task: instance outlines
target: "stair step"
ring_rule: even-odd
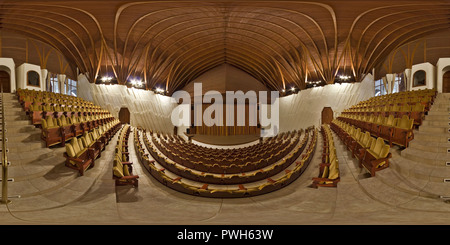
[[[414,133],[414,140],[410,142],[417,141],[438,142],[441,143],[449,143],[448,138],[450,138],[450,136],[445,135],[447,134],[437,133],[432,133],[419,131],[415,130]]]
[[[450,148],[450,142],[448,143],[430,142],[426,141],[414,140],[410,142],[409,147],[409,148],[421,150],[430,152],[441,153],[447,153]]]
[[[431,181],[437,183],[443,183],[445,178],[450,178],[450,166],[441,165],[433,166],[428,164],[424,164],[420,161],[413,160],[402,157],[400,153],[393,153],[392,163],[391,166],[404,176],[411,177],[428,181]]]
[[[419,127],[419,132],[428,132],[433,133],[448,134],[450,137],[450,126],[445,126],[447,127],[441,126],[426,126],[422,127],[423,126]]]
[[[38,132],[31,132],[29,133],[14,133],[16,134],[7,135],[8,143],[17,143],[21,142],[26,143],[36,142],[41,140],[40,138],[41,134]],[[0,132],[0,137],[1,139],[2,135]]]
[[[434,127],[432,126],[443,127],[450,127],[450,120],[429,120],[427,119],[422,122],[421,128],[425,126],[429,126]]]
[[[9,150],[10,154],[14,154],[21,153],[25,151],[31,151],[45,147],[45,143],[42,141],[41,140],[37,141],[22,143],[24,142],[10,142],[8,139],[7,147]],[[2,142],[0,142],[0,147],[2,147]]]
[[[428,121],[432,121],[436,120],[441,121],[449,121],[450,119],[450,115],[426,115],[425,120],[422,122]]]
[[[3,101],[3,104],[5,108],[5,110],[8,110],[10,108],[19,108],[23,110],[23,109],[20,103],[15,101]]]
[[[441,109],[445,109],[449,110],[450,107],[449,102],[448,100],[443,100],[445,101],[437,101],[432,105],[430,110]]]
[[[446,166],[446,161],[449,161],[449,157],[448,153],[439,153],[429,152],[417,149],[409,148],[407,148],[401,152],[401,156],[406,158],[407,159],[426,164],[436,166]]]
[[[432,195],[441,196],[450,196],[450,184],[442,181],[450,176],[450,168],[448,167],[432,166],[409,160],[401,157],[396,159],[392,159],[390,169],[395,171],[403,180],[406,184],[415,188],[421,191]],[[383,172],[384,175],[384,171],[379,171]]]
[[[31,121],[28,116],[24,115],[26,114],[21,114],[19,115],[14,115],[6,116],[5,119],[6,122],[14,122],[20,120],[27,120],[31,122]]]
[[[25,112],[23,108],[21,107],[9,107],[5,106],[4,108],[5,112]]]
[[[20,110],[15,111],[7,110],[6,109],[5,114],[7,117],[10,116],[16,116],[20,115],[22,116],[26,116],[26,115],[25,111],[22,110],[18,111]]]
[[[7,136],[10,133],[24,132],[28,132],[36,130],[40,131],[42,130],[37,128],[33,125],[21,125],[11,124],[7,124],[6,126],[7,132]]]
[[[379,178],[368,178],[360,180],[359,182],[361,185],[370,196],[375,199],[388,204],[396,206],[409,202],[417,198],[418,194],[414,194],[400,190],[392,188],[391,186],[384,183]]]
[[[55,171],[50,170],[45,174],[39,177],[12,182],[9,186],[9,192],[14,194],[19,195],[23,198],[39,195],[54,195],[55,192],[58,193],[66,198],[65,202],[69,202],[74,199],[78,198],[81,193],[78,193],[78,195],[73,195],[74,193],[65,189],[66,185],[70,184],[77,179],[78,173],[60,164],[56,166],[51,166],[55,169],[60,168],[59,172],[60,171],[66,171],[66,174],[55,173]],[[84,178],[84,181],[88,181],[89,178]],[[53,176],[53,178],[48,178],[48,176]]]
[[[23,152],[19,154],[8,154],[8,160],[13,164],[23,164],[32,162],[48,158],[49,157],[53,156],[57,153],[51,149],[47,148],[40,148],[42,149],[37,149],[32,151],[24,152]]]
[[[12,163],[8,168],[10,177],[15,179],[15,181],[21,181],[36,178],[47,175],[50,173],[67,173],[69,169],[64,166],[65,158],[60,154],[56,154],[44,159],[36,160],[32,162],[22,164],[17,162]]]
[[[429,112],[428,110],[428,115],[432,115],[443,116],[448,116],[450,115],[450,111],[436,111],[430,110]]]
[[[423,186],[425,186],[427,182],[428,181],[420,181],[421,185],[418,186],[406,180],[396,172],[396,170],[392,168],[381,171],[378,172],[376,176],[380,181],[394,189],[414,195],[436,198],[440,196],[439,194],[435,194],[426,192],[423,191]]]
[[[6,124],[6,127],[9,128],[11,126],[18,126],[31,125],[31,121],[29,120],[17,120],[13,121],[9,120],[5,120]]]

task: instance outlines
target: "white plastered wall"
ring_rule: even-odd
[[[174,126],[171,121],[171,117],[172,109],[177,105],[171,97],[156,94],[152,91],[131,88],[121,85],[111,85],[95,84],[89,83],[88,79],[82,74],[78,76],[78,96],[86,100],[91,101],[100,106],[110,111],[114,117],[118,118],[120,108],[125,107],[130,111],[130,124],[133,126],[140,126],[144,128],[167,133],[173,133]]]
[[[386,74],[386,77],[385,75],[387,82],[387,94],[391,94],[394,86],[395,78],[396,74]]]
[[[426,63],[417,64],[412,66],[411,71],[411,78],[409,83],[408,81],[408,91],[419,90],[428,89],[432,89],[436,87],[436,67],[430,63],[426,62]],[[426,84],[422,86],[413,86],[414,80],[414,73],[420,70],[424,70],[426,73]]]
[[[443,77],[444,73],[450,70],[450,58],[440,58],[437,63],[436,68],[437,66],[437,79],[436,77],[437,85],[437,91],[440,93],[444,92],[443,91]]]
[[[17,88],[28,89],[41,91],[45,91],[45,89],[46,83],[42,77],[41,71],[41,67],[40,66],[26,63],[23,63],[23,64],[17,67],[16,70],[16,82]],[[40,87],[32,86],[28,86],[27,83],[27,72],[29,72],[30,71],[34,71],[38,73],[40,78]]]
[[[2,70],[8,72],[10,76],[10,85],[11,93],[14,93],[16,90],[16,77],[15,64],[13,59],[11,58],[0,58],[0,70]]]
[[[360,101],[368,99],[374,96],[374,82],[372,74],[368,74],[362,82],[358,83],[351,83],[335,84],[303,90],[298,93],[280,98],[280,132],[292,131],[293,130],[304,129],[313,125],[317,127],[321,125],[321,115],[323,107],[331,107],[334,113],[334,119],[345,109],[352,105],[356,104]]]
[[[343,110],[357,103],[362,100],[366,100],[374,95],[374,83],[372,75],[369,74],[361,83],[349,83],[328,85],[300,91],[299,93],[280,98],[279,103],[279,120],[280,132],[288,131],[298,129],[304,129],[310,126],[320,126],[321,114],[323,107],[331,107],[335,113],[335,117]],[[176,105],[171,97],[164,96],[156,94],[151,91],[139,90],[120,85],[98,85],[90,83],[83,74],[78,77],[78,96],[86,100],[92,101],[96,104],[107,109],[117,118],[121,107],[127,107],[130,112],[131,119],[130,123],[134,126],[139,126],[161,132],[172,133],[174,127],[171,121],[171,114]],[[179,134],[185,132],[185,128],[178,128]]]

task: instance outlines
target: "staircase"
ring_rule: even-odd
[[[29,119],[19,103],[17,96],[5,92],[3,100],[5,111],[7,146],[9,150],[8,159],[11,164],[8,168],[8,176],[15,181],[8,184],[8,193],[11,195],[20,195],[22,200],[28,197],[37,196],[55,191],[72,181],[77,177],[76,173],[64,166],[65,157],[63,157],[64,147],[46,148],[44,143],[40,138],[41,130],[32,125]],[[21,202],[17,199],[19,201],[13,201],[13,203]]]
[[[391,163],[391,168],[395,170],[397,176],[410,186],[417,190],[424,196],[444,198],[450,198],[450,102],[450,94],[441,94],[437,95],[435,100],[419,129],[414,131],[414,140],[410,142],[409,147],[401,151],[394,151]]]

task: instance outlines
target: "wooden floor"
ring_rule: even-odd
[[[260,135],[259,134],[253,135],[238,135],[228,136],[224,136],[204,135],[196,134],[192,136],[192,139],[199,142],[207,144],[218,145],[239,145],[248,143],[253,142],[259,139]]]

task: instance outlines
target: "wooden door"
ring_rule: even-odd
[[[330,124],[333,119],[333,109],[332,111],[331,107],[324,107],[322,111],[322,118],[321,123],[324,124]]]
[[[443,78],[443,90],[442,88],[443,93],[450,93],[450,71],[448,71],[444,73]]]
[[[119,119],[122,124],[130,124],[130,113],[128,109],[129,108],[121,108],[119,112]]]
[[[4,71],[0,71],[0,83],[2,87],[3,85],[3,92],[6,93],[10,93],[11,91],[11,87],[10,82],[11,84],[10,77],[10,76],[8,72]]]

